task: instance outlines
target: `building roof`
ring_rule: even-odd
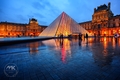
[[[93,21],[87,21],[85,22],[81,22],[78,24],[90,23]]]
[[[33,21],[37,21],[37,19],[33,18],[29,20]]]
[[[45,28],[49,26],[43,25],[38,25]]]
[[[120,17],[120,13],[119,15],[112,16],[115,17]]]
[[[7,22],[0,22],[0,24],[6,24],[17,25],[26,25],[28,24],[19,23]]]
[[[110,18],[111,19],[115,19],[119,18],[120,20],[120,15],[116,15]]]
[[[0,24],[4,24],[13,25],[18,25],[25,26],[30,24],[17,23],[9,22],[0,22]],[[38,25],[45,28],[48,26],[42,25]]]
[[[108,8],[109,7],[105,4],[98,6],[95,12],[97,12],[103,10],[107,10]]]

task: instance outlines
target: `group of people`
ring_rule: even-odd
[[[114,34],[115,41],[116,43],[119,36],[120,38],[120,35],[117,33]],[[86,38],[87,43],[88,41],[88,35],[87,32],[84,36],[84,38]],[[79,40],[83,41],[82,40],[82,35],[83,34],[79,33]],[[96,38],[96,34],[94,34],[94,38]]]
[[[63,39],[63,34],[61,34],[59,35],[60,39]]]
[[[88,43],[88,35],[87,32],[84,36],[84,39],[85,37]],[[82,40],[82,35],[83,34],[79,33],[79,40],[83,41]]]

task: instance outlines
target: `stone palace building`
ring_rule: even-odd
[[[112,36],[116,33],[120,34],[120,15],[118,15],[114,16],[113,11],[112,13],[110,6],[111,8],[111,4],[109,1],[108,5],[104,4],[105,5],[101,5],[96,8],[94,8],[94,12],[92,16],[92,21],[89,21],[80,23],[78,23],[92,34],[98,36]]]
[[[10,37],[25,36],[37,36],[48,26],[43,26],[39,25],[36,19],[32,18],[33,19],[30,19],[28,24],[15,23],[9,22],[0,22],[0,37]]]

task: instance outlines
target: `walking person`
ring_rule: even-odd
[[[81,46],[82,38],[82,34],[80,32],[78,38],[79,36],[79,46]]]
[[[119,37],[118,33],[115,33],[114,36],[116,44],[117,42],[117,38]]]
[[[86,37],[86,41],[88,44],[88,34],[86,33],[85,39]]]
[[[94,33],[94,38],[96,38],[96,33]]]
[[[79,33],[79,40],[83,41],[82,40],[82,35],[83,34]]]

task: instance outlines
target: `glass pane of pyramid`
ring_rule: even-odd
[[[64,35],[62,36],[69,36],[67,35],[77,34],[81,33],[84,34],[88,33],[89,35],[88,31],[87,31],[82,27],[74,20],[64,12],[61,14],[48,26],[39,36],[53,37],[57,37],[62,34]]]

